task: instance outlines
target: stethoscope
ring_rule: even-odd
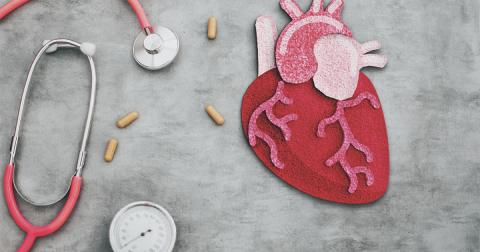
[[[138,0],[128,0],[128,2],[136,14],[143,30],[135,39],[133,47],[133,56],[136,62],[145,69],[152,70],[158,70],[170,65],[176,57],[179,51],[179,37],[171,30],[162,26],[152,27],[149,22],[145,12]],[[12,0],[0,8],[0,20],[29,1],[30,0]]]
[[[23,242],[17,251],[21,252],[30,251],[37,238],[47,236],[55,232],[61,228],[70,216],[74,208],[79,197],[82,183],[82,171],[85,164],[87,154],[86,149],[90,132],[95,103],[96,91],[96,72],[94,62],[92,57],[95,52],[95,45],[88,43],[78,43],[74,41],[66,39],[57,39],[49,41],[45,41],[43,46],[36,56],[30,68],[22,95],[14,134],[12,138],[10,153],[10,160],[5,170],[4,179],[4,195],[11,216],[20,229],[27,233]],[[15,184],[15,157],[20,137],[20,133],[25,103],[29,92],[32,75],[39,60],[44,53],[53,53],[57,48],[78,48],[88,59],[90,65],[91,75],[91,90],[88,111],[82,140],[75,172],[71,180],[69,188],[62,197],[52,202],[36,202],[24,195]],[[37,226],[32,224],[24,217],[19,208],[15,196],[14,188],[20,197],[29,203],[36,206],[50,206],[62,200],[68,192],[68,197],[64,206],[58,214],[50,224],[43,226]]]

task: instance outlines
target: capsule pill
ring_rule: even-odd
[[[209,17],[208,22],[208,39],[212,40],[216,39],[217,33],[217,22],[216,18],[212,16],[213,17]]]
[[[118,120],[116,124],[118,128],[124,128],[128,126],[136,120],[138,119],[139,115],[139,113],[137,112],[132,112],[130,113]]]
[[[212,106],[211,105],[207,105],[205,108],[206,111],[213,121],[218,125],[223,125],[225,121],[224,117]]]
[[[104,160],[107,162],[111,162],[113,159],[115,155],[116,150],[118,145],[118,140],[114,138],[111,138],[107,143],[107,144],[104,156]]]

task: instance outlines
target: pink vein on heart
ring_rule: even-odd
[[[278,118],[274,115],[273,110],[274,105],[278,103],[279,101],[285,105],[289,105],[293,103],[293,100],[287,97],[283,92],[284,88],[284,81],[279,81],[276,91],[273,97],[268,100],[260,105],[254,112],[250,118],[249,123],[248,135],[249,139],[249,144],[254,148],[257,142],[257,137],[261,139],[269,146],[270,150],[270,155],[272,163],[279,169],[283,169],[285,164],[279,160],[278,155],[278,149],[275,142],[272,137],[262,131],[258,128],[257,121],[260,115],[265,112],[269,121],[274,125],[280,128],[283,134],[286,141],[289,141],[291,136],[291,131],[288,126],[288,122],[295,120],[299,117],[295,114],[290,114],[285,116],[281,118]]]
[[[350,183],[349,190],[348,188],[349,193],[353,193],[356,191],[358,184],[357,174],[361,173],[365,174],[367,181],[367,186],[371,186],[374,182],[374,176],[370,169],[364,166],[351,167],[346,158],[346,151],[352,146],[356,149],[364,153],[368,163],[373,162],[373,155],[367,146],[360,143],[354,136],[346,118],[344,109],[354,107],[360,104],[363,100],[368,100],[373,108],[377,109],[380,108],[380,104],[377,98],[373,95],[367,92],[363,92],[354,99],[343,101],[337,101],[337,108],[335,114],[330,117],[324,119],[318,124],[317,137],[325,137],[325,127],[338,121],[342,129],[344,137],[343,143],[340,149],[330,158],[326,161],[326,165],[330,167],[337,163],[339,163],[349,177]]]

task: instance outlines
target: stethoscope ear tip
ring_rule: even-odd
[[[91,57],[95,54],[96,50],[96,45],[92,43],[84,42],[86,43],[82,43],[80,47],[81,52],[87,56]]]
[[[50,46],[49,47],[45,52],[48,54],[56,52],[58,48],[58,45],[56,44],[54,44]],[[42,46],[44,46],[51,41],[49,40],[45,40],[42,42]]]
[[[96,46],[92,43],[84,42],[85,43],[81,43],[79,47],[81,52],[85,55],[89,57],[91,57],[95,54],[96,50]],[[62,48],[67,48],[76,47],[70,44],[56,43],[52,43],[45,51],[45,53],[49,54],[53,53],[57,51],[59,47]],[[52,41],[50,40],[44,40],[42,43],[43,46],[45,46]]]

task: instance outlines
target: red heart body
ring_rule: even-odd
[[[324,134],[320,137],[317,132],[321,121],[330,117],[336,113],[338,101],[324,95],[316,89],[312,81],[301,84],[284,84],[283,94],[291,100],[292,104],[286,104],[279,102],[274,105],[272,111],[277,118],[295,114],[296,118],[287,123],[290,130],[289,140],[285,140],[285,134],[267,118],[266,113],[261,113],[256,120],[256,127],[263,133],[268,135],[275,143],[278,152],[277,156],[282,165],[282,169],[272,162],[270,145],[258,138],[252,148],[257,156],[271,172],[293,187],[314,197],[334,202],[349,204],[366,204],[376,201],[384,195],[387,189],[389,177],[389,156],[387,132],[382,109],[379,105],[376,109],[366,100],[359,103],[355,106],[344,108],[344,117],[348,123],[351,134],[358,142],[367,147],[372,155],[368,163],[365,154],[350,146],[346,152],[345,160],[352,167],[367,167],[372,176],[371,181],[367,181],[367,176],[363,173],[353,174],[357,179],[354,190],[351,190],[351,180],[339,162],[333,163],[328,166],[326,161],[333,157],[345,143],[344,132],[339,121],[324,125]],[[277,70],[273,69],[257,78],[248,88],[243,98],[241,115],[244,133],[249,139],[249,123],[252,123],[252,115],[263,104],[274,96],[281,79]],[[373,85],[364,74],[360,73],[357,89],[352,99],[364,93],[371,94],[378,102],[378,96]]]

